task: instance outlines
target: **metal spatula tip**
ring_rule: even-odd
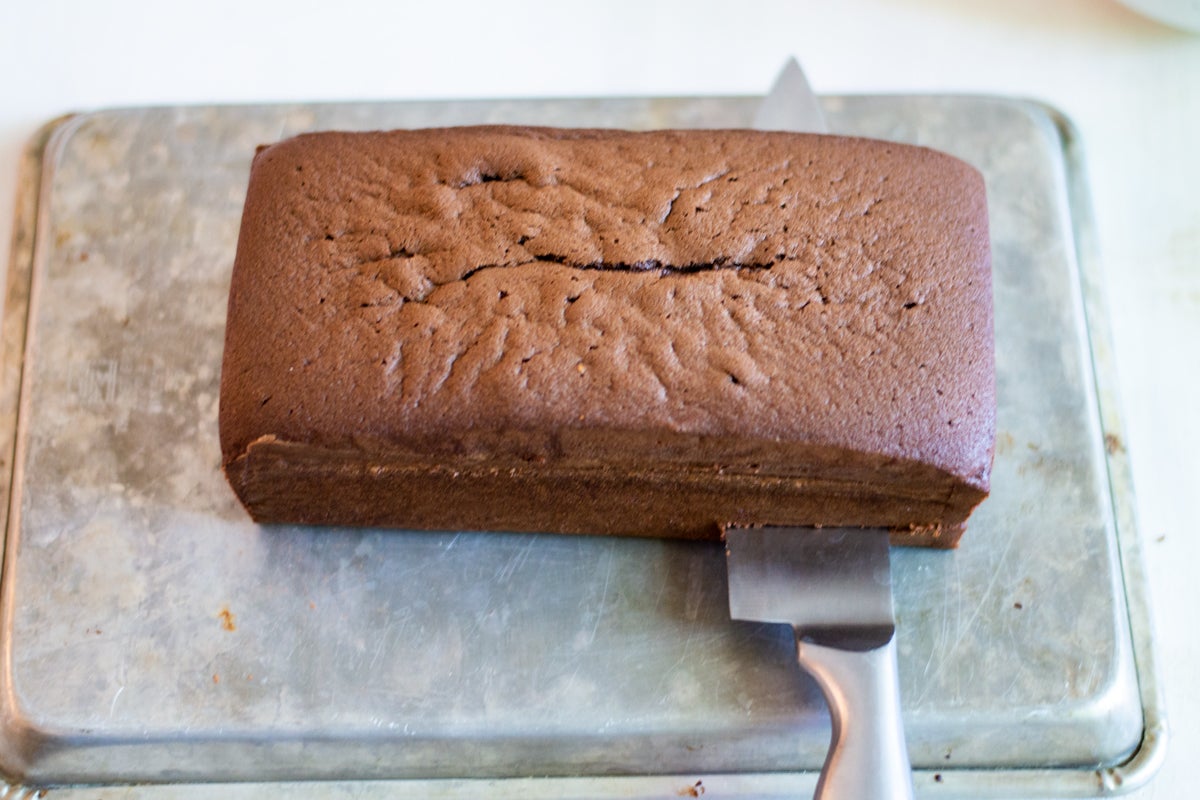
[[[801,66],[795,58],[790,58],[778,75],[771,89],[757,111],[752,127],[759,130],[780,130],[815,133],[828,133],[829,129],[818,99],[813,91]]]

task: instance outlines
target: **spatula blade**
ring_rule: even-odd
[[[761,527],[728,529],[726,539],[730,613],[733,619],[792,624],[798,636],[827,644],[861,648],[878,646],[889,639],[894,631],[894,623],[888,538],[886,529]]]
[[[794,57],[785,64],[756,113],[752,127],[758,130],[780,130],[798,132],[825,133],[829,131],[820,103],[799,63]]]

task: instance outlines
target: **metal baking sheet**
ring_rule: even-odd
[[[248,520],[220,474],[216,416],[226,294],[250,158],[258,144],[310,129],[359,129],[496,122],[647,128],[745,126],[758,102],[752,97],[132,109],[81,114],[54,127],[42,157],[36,205],[21,224],[5,320],[3,443],[12,455],[3,582],[0,769],[12,782],[33,785],[221,781],[377,781],[366,786],[519,796],[654,796],[695,779],[747,797],[807,786],[829,742],[829,722],[818,691],[797,669],[788,631],[728,620],[720,545],[587,537],[257,527]],[[1123,571],[1121,444],[1094,372],[1087,280],[1081,276],[1063,128],[1049,111],[1029,103],[983,98],[826,98],[834,130],[935,146],[976,164],[987,176],[995,265],[999,432],[992,496],[975,515],[960,550],[894,552],[904,718],[919,790],[993,795],[1030,790],[1031,779],[1047,794],[1104,789],[1157,728],[1157,707],[1148,715],[1144,649],[1131,634]],[[256,793],[263,784],[228,785],[230,794]]]

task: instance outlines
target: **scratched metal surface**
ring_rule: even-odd
[[[639,127],[745,125],[756,100],[700,99],[377,104],[107,111],[78,117],[58,128],[47,152],[29,299],[12,292],[7,314],[28,310],[3,588],[0,771],[28,782],[639,774],[815,769],[822,760],[830,729],[819,694],[796,668],[788,634],[775,628],[728,621],[722,553],[718,546],[583,537],[258,528],[249,522],[220,475],[216,414],[225,299],[249,160],[255,145],[300,131],[505,121]],[[1116,764],[1139,744],[1142,725],[1079,285],[1059,136],[1050,119],[1035,106],[993,99],[933,98],[827,98],[833,129],[935,146],[979,165],[988,179],[994,242],[1000,417],[993,490],[958,552],[894,552],[904,714],[913,766],[930,769]]]

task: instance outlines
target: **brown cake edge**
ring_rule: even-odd
[[[719,540],[727,527],[759,525],[889,528],[893,545],[956,548],[967,518],[988,493],[947,474],[941,484],[924,487],[878,486],[875,471],[864,471],[861,481],[751,474],[718,468],[601,466],[506,464],[445,460],[436,462],[369,456],[358,450],[333,450],[264,436],[225,465],[226,476],[255,522],[268,523],[386,527],[425,530],[553,531],[574,534]],[[331,496],[339,498],[335,505],[318,499]]]

